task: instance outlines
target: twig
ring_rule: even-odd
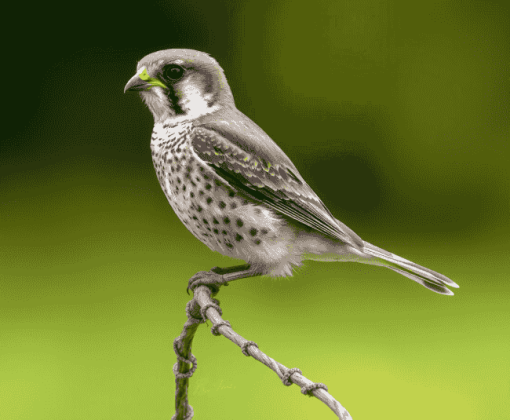
[[[191,420],[193,416],[193,408],[188,404],[187,397],[188,380],[196,368],[196,360],[191,353],[191,343],[199,323],[205,322],[205,318],[209,319],[214,324],[211,330],[214,335],[222,335],[240,347],[245,356],[251,356],[271,369],[277,374],[284,384],[288,386],[293,383],[301,387],[301,392],[306,395],[313,395],[324,403],[337,415],[340,420],[353,420],[346,409],[328,393],[327,388],[324,384],[314,383],[301,374],[300,370],[296,368],[290,369],[268,356],[259,349],[256,343],[245,339],[234,331],[228,321],[223,320],[221,316],[221,309],[217,300],[211,298],[212,290],[206,286],[198,286],[194,291],[194,299],[188,302],[187,309],[188,319],[185,324],[182,333],[174,342],[174,348],[178,356],[178,363],[173,367],[176,375],[176,413],[171,420]]]

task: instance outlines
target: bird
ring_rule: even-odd
[[[254,122],[237,108],[223,69],[210,54],[191,49],[166,49],[146,55],[138,62],[136,74],[125,85],[124,92],[137,92],[154,117],[154,125],[150,145],[153,163],[159,183],[170,205],[180,220],[193,235],[214,252],[246,261],[244,265],[221,269],[217,267],[197,273],[189,280],[188,290],[202,284],[220,286],[237,279],[262,275],[273,277],[290,277],[306,260],[330,262],[350,261],[386,267],[437,293],[448,295],[454,294],[447,286],[457,288],[457,284],[449,278],[362,240],[356,233],[335,217],[303,178],[294,164],[278,145]]]

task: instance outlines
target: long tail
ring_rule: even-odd
[[[453,292],[449,290],[446,286],[457,288],[460,287],[449,278],[441,274],[419,265],[389,252],[367,242],[364,242],[363,252],[375,258],[382,265],[415,281],[425,287],[437,293],[448,295],[453,295]]]

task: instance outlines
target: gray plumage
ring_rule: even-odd
[[[153,115],[155,122],[151,143],[152,156],[158,179],[172,208],[191,233],[212,250],[247,261],[258,273],[274,276],[292,276],[294,267],[301,265],[303,260],[332,261],[353,261],[386,267],[413,280],[435,292],[443,294],[454,294],[445,286],[458,287],[456,283],[445,276],[388,252],[364,241],[348,227],[336,219],[302,177],[293,163],[270,137],[257,125],[235,107],[234,99],[222,69],[212,57],[199,51],[172,49],[149,54],[138,63],[137,73],[128,83],[125,90],[138,90]]]

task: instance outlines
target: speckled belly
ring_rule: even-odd
[[[191,124],[182,124],[175,127],[155,127],[151,143],[153,161],[159,182],[171,206],[179,218],[193,235],[211,249],[220,253],[254,263],[272,261],[285,255],[287,242],[281,232],[286,223],[270,209],[259,203],[254,203],[222,181],[211,168],[202,161],[193,151],[190,140]]]

